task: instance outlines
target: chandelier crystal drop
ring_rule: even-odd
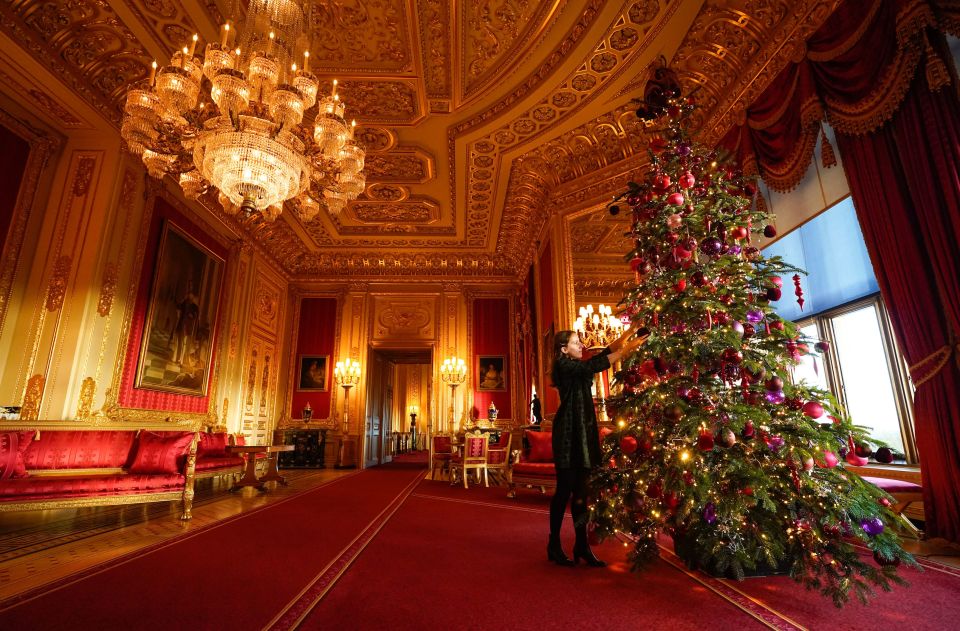
[[[354,140],[355,121],[349,126],[343,117],[345,106],[337,93],[337,80],[333,81],[329,96],[318,97],[320,82],[309,70],[309,46],[305,2],[298,0],[250,0],[242,36],[237,36],[230,22],[222,26],[220,42],[207,43],[202,60],[194,55],[198,37],[172,56],[169,66],[158,67],[155,61],[149,79],[128,92],[121,132],[129,150],[140,157],[152,177],[176,176],[187,198],[195,199],[214,188],[227,214],[259,212],[269,222],[281,214],[284,203],[290,201],[303,221],[312,221],[323,208],[335,216],[364,190],[366,183],[363,172],[365,152]]]

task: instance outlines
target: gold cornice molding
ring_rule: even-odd
[[[43,65],[67,87],[115,126],[119,126],[121,115],[120,106],[129,85],[146,77],[151,58],[106,0],[87,0],[83,2],[53,3],[42,0],[25,0],[16,4],[6,3],[0,6],[0,28],[22,48]]]
[[[670,64],[677,72],[687,94],[697,89],[700,106],[693,127],[699,130],[701,142],[712,145],[742,116],[743,112],[787,65],[805,52],[806,41],[826,20],[840,4],[840,0],[763,0],[750,15],[733,5],[708,3],[699,14],[686,38]]]

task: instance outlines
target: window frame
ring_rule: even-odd
[[[884,352],[887,362],[887,371],[891,382],[904,448],[905,464],[895,463],[900,466],[915,466],[919,464],[919,458],[916,446],[915,427],[913,408],[913,386],[905,360],[897,345],[889,315],[878,292],[805,318],[794,321],[798,328],[815,324],[819,339],[826,342],[830,345],[828,352],[819,354],[823,361],[826,377],[830,390],[844,408],[848,408],[842,372],[836,350],[836,336],[833,324],[834,318],[872,306],[876,311]]]

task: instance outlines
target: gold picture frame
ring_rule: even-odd
[[[324,392],[329,391],[330,369],[329,355],[302,354],[298,356],[297,392]]]
[[[213,357],[214,340],[218,318],[225,264],[225,260],[203,245],[168,218],[163,223],[141,343],[136,372],[135,388],[204,397],[207,393]]]
[[[505,357],[501,355],[477,355],[477,378],[476,382],[478,391],[507,391],[507,369]]]

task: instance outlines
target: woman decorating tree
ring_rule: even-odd
[[[646,340],[647,333],[629,328],[607,348],[587,360],[582,360],[584,347],[575,331],[559,331],[555,338],[555,356],[552,372],[552,380],[560,395],[560,404],[553,422],[552,442],[557,479],[557,487],[551,502],[548,559],[560,565],[573,566],[581,557],[589,566],[602,567],[606,564],[595,557],[589,546],[586,534],[586,484],[591,469],[600,465],[601,456],[598,428],[591,390],[593,374],[606,370],[623,356],[631,353]],[[560,541],[560,531],[568,500],[570,503],[576,536],[573,561],[564,554]]]

